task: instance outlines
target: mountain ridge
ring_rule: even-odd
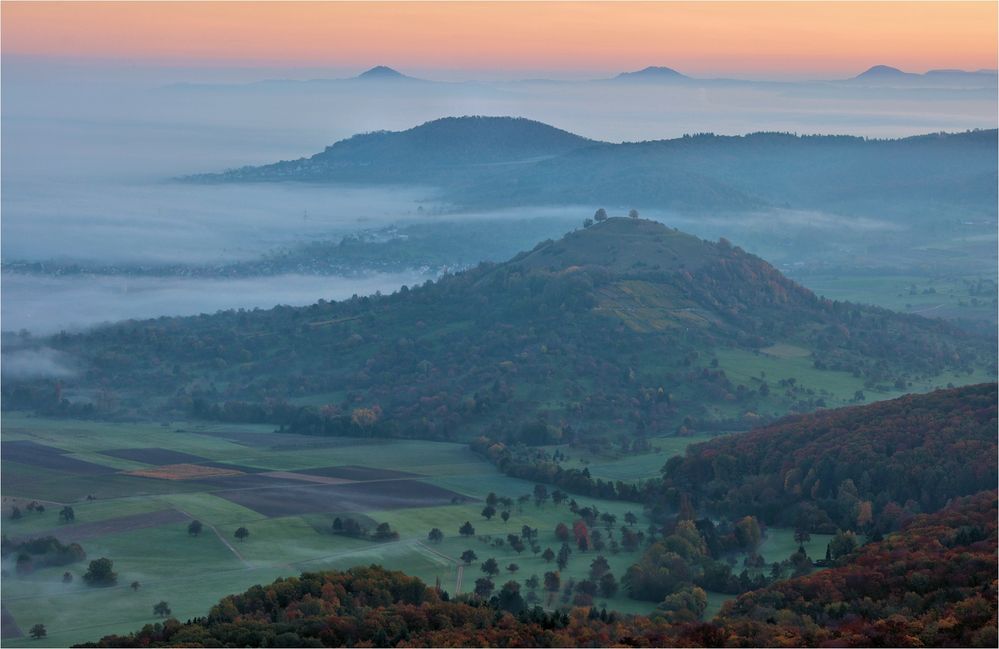
[[[366,133],[336,142],[311,157],[184,178],[194,182],[277,182],[290,180],[321,183],[404,184],[427,185],[437,188],[443,201],[460,207],[493,208],[539,205],[607,204],[696,211],[741,211],[778,208],[819,209],[865,216],[873,203],[901,214],[933,213],[933,206],[949,207],[957,202],[986,216],[995,214],[996,187],[992,177],[999,172],[997,129],[931,134],[892,139],[762,132],[736,136],[705,134],[642,142],[609,143],[593,140],[526,118],[466,116],[436,119],[403,131]]]

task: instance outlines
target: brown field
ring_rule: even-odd
[[[433,485],[413,480],[385,480],[370,482],[360,482],[336,485],[299,485],[223,490],[214,492],[215,496],[221,497],[270,517],[275,517],[324,512],[363,511],[435,506],[450,504],[455,497],[467,498],[452,491]]]
[[[142,469],[126,472],[126,475],[169,480],[195,480],[200,478],[233,477],[243,475],[241,471],[233,469],[194,464],[171,464],[148,469]]]
[[[147,464],[160,466],[167,465],[192,464],[207,462],[206,458],[201,457],[187,453],[161,448],[128,448],[126,449],[115,449],[99,451],[100,454]]]
[[[124,516],[90,523],[68,523],[52,529],[35,532],[31,534],[10,539],[15,543],[32,538],[38,538],[52,535],[64,543],[77,542],[92,538],[174,523],[183,522],[189,520],[188,516],[173,509],[165,509],[157,511]]]
[[[303,472],[273,471],[259,474],[272,479],[279,479],[303,482],[308,482],[322,484],[342,484],[354,482],[345,478],[328,477],[317,475],[307,474]]]
[[[0,443],[0,453],[3,460],[19,464],[60,471],[76,475],[97,475],[115,473],[116,469],[66,456],[67,451],[57,448],[31,442],[12,441]]]

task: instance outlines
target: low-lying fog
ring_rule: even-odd
[[[362,131],[407,128],[441,116],[474,114],[513,115],[540,120],[589,137],[614,141],[655,139],[695,132],[741,133],[766,130],[891,136],[995,126],[996,89],[870,89],[834,85],[726,84],[708,87],[535,82],[482,84],[274,83],[249,86],[177,86],[172,83],[199,78],[153,68],[70,67],[6,57],[3,65],[2,261],[80,261],[95,264],[205,264],[253,258],[306,241],[336,239],[353,232],[429,220],[439,211],[430,188],[350,188],[287,184],[206,186],[170,182],[174,176],[307,156],[340,139]],[[118,319],[297,304],[394,289],[426,278],[416,269],[410,273],[367,273],[338,277],[299,274],[235,279],[3,273],[1,329],[44,333]],[[568,210],[525,210],[524,217],[583,218],[589,214]],[[686,230],[713,235],[716,224],[691,222]],[[243,70],[232,80],[254,78]],[[215,72],[212,79],[226,81],[226,74]],[[256,78],[282,76],[270,70]]]

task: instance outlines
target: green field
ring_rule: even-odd
[[[203,615],[219,597],[298,572],[376,563],[408,572],[453,593],[457,590],[458,556],[466,549],[475,550],[479,560],[463,569],[461,592],[472,591],[483,560],[494,557],[505,570],[494,578],[497,588],[511,578],[521,581],[557,568],[526,548],[519,556],[508,544],[496,548],[491,541],[519,531],[524,524],[538,529],[541,549],[561,546],[554,536],[555,524],[575,519],[566,506],[528,504],[514,508],[507,524],[498,516],[487,522],[480,514],[487,493],[516,497],[533,491],[534,483],[509,478],[461,444],[422,441],[346,439],[320,440],[328,446],[296,448],[265,426],[226,426],[188,422],[163,425],[54,420],[13,413],[4,416],[3,443],[33,442],[60,450],[60,456],[104,467],[105,474],[88,475],[56,467],[42,467],[6,453],[3,464],[4,534],[13,539],[68,535],[98,525],[102,528],[78,540],[88,555],[86,561],[20,576],[6,563],[2,603],[23,631],[38,623],[46,624],[50,643],[67,644],[94,639],[103,634],[128,631],[155,620],[151,606],[165,599],[178,619]],[[297,471],[323,467],[359,466],[418,474],[417,483],[454,493],[464,500],[418,506],[337,508],[309,513],[265,514],[217,494],[219,488],[193,480],[170,480],[128,475],[127,471],[155,468],[146,462],[101,454],[109,449],[167,449],[251,471]],[[562,447],[598,476],[620,479],[655,477],[666,459],[702,437],[653,439],[654,452],[623,457],[589,455]],[[333,516],[347,512],[378,523],[388,522],[400,539],[382,543],[331,534]],[[88,588],[81,578],[90,559],[110,557],[118,574],[117,587]],[[616,515],[620,525],[627,511],[637,514],[641,530],[649,524],[638,504],[577,497],[578,502]],[[650,612],[655,604],[627,599],[622,590],[614,599],[596,599],[598,605],[625,612]],[[583,579],[596,552],[574,553],[562,581]],[[642,551],[604,552],[619,579]],[[115,527],[134,517],[158,516],[166,512],[177,521],[116,531]],[[35,500],[45,503],[47,510],[10,521],[11,506]],[[75,523],[60,523],[57,512],[67,503],[75,510]],[[198,538],[186,533],[189,519],[200,519],[206,527]],[[427,542],[427,532],[437,526],[446,536],[439,545]],[[458,527],[467,520],[476,527],[475,537],[459,537]],[[32,640],[5,637],[4,646],[32,646]],[[242,525],[251,532],[244,542],[235,541],[232,533]],[[66,569],[76,577],[70,585],[61,581]],[[511,575],[505,568],[514,562],[520,569]],[[372,486],[393,481],[379,479]]]
[[[934,277],[899,274],[844,275],[836,274],[819,274],[803,276],[798,280],[819,295],[835,300],[866,304],[875,304],[895,311],[937,318],[962,318],[996,322],[996,281],[993,262],[991,272],[978,275],[945,275]]]

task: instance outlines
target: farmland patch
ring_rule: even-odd
[[[362,511],[433,506],[451,503],[453,498],[461,496],[455,492],[430,484],[413,480],[389,480],[375,482],[334,485],[310,485],[280,486],[251,489],[238,489],[218,491],[215,495],[244,506],[266,516],[274,517],[323,512]]]
[[[366,481],[403,479],[421,477],[417,474],[395,470],[374,468],[370,467],[351,465],[324,467],[309,469],[303,469],[295,473],[342,479],[344,480],[361,482]]]
[[[43,536],[54,536],[64,543],[77,542],[106,535],[133,531],[145,528],[180,522],[188,520],[188,516],[173,509],[166,509],[157,511],[142,513],[103,520],[90,523],[73,523],[33,534],[28,537],[17,537],[10,539],[15,543],[20,541]]]
[[[157,466],[185,464],[193,464],[207,461],[208,459],[191,454],[162,448],[125,448],[99,451],[102,455],[134,461]]]
[[[244,475],[239,470],[195,464],[170,464],[152,468],[129,471],[128,475],[151,478],[170,480],[194,480],[202,478],[223,477],[230,477]]]
[[[76,475],[97,475],[115,473],[114,468],[80,460],[65,455],[65,451],[41,445],[36,445],[42,449],[52,449],[50,450],[42,450],[26,447],[14,447],[10,452],[4,447],[2,459],[23,465],[59,471]]]

